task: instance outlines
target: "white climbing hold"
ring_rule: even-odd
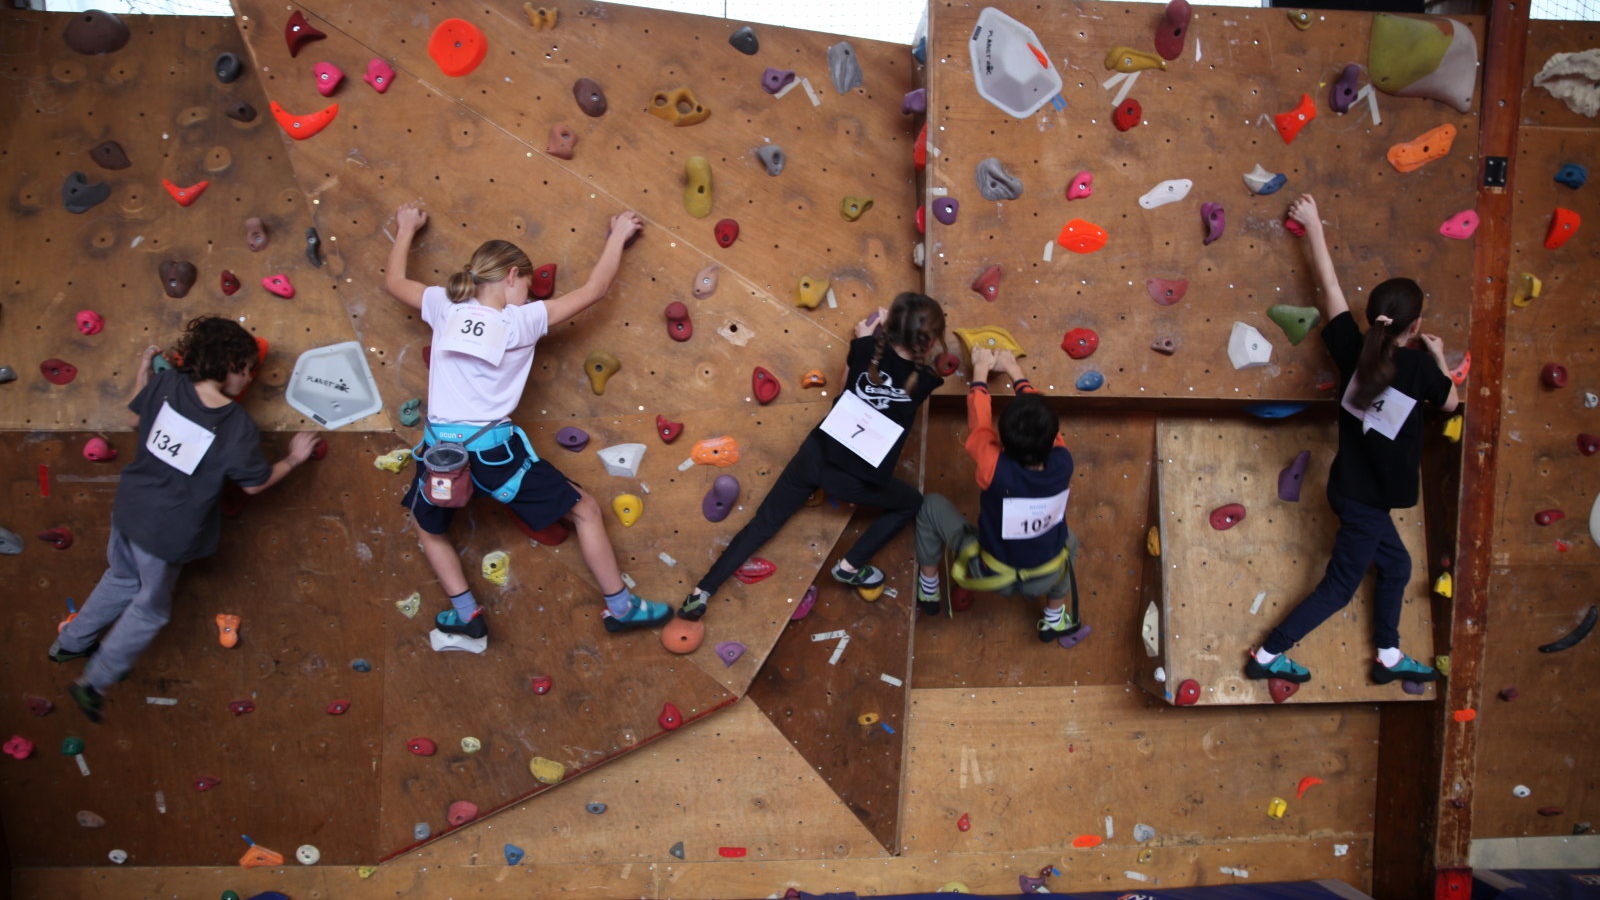
[[[1531,788],[1520,784],[1513,787],[1512,792],[1515,797],[1522,798],[1528,798],[1531,794]]]
[[[113,849],[108,853],[108,857],[111,862],[118,865],[126,863],[129,857],[128,853],[124,850],[120,849]]]
[[[1278,176],[1264,168],[1261,164],[1257,163],[1253,169],[1242,176],[1247,187],[1253,194],[1262,194],[1265,187]]]
[[[1154,209],[1167,204],[1183,200],[1188,195],[1194,183],[1188,179],[1170,179],[1161,182],[1151,189],[1139,199],[1139,205],[1145,209]]]
[[[646,449],[646,445],[639,443],[624,443],[601,449],[596,451],[608,474],[618,477],[635,478]]]
[[[1154,600],[1147,605],[1142,619],[1141,636],[1147,656],[1153,658],[1159,655],[1159,612]]]
[[[1133,828],[1133,838],[1138,843],[1143,843],[1147,842],[1155,837],[1156,832],[1153,827],[1143,823],[1136,823]]]
[[[1154,680],[1159,683],[1165,683],[1167,679],[1164,667],[1158,667],[1153,674]]]
[[[456,651],[462,651],[479,654],[485,652],[487,647],[487,638],[473,638],[465,635],[447,634],[435,629],[429,632],[430,644],[432,649],[437,652]]]
[[[1593,409],[1600,405],[1600,395],[1590,392],[1585,392],[1584,397],[1584,404],[1585,408]]]
[[[310,866],[315,864],[320,861],[320,851],[316,846],[309,844],[303,844],[296,849],[295,854],[296,860],[303,865]]]
[[[1258,330],[1244,322],[1234,322],[1229,338],[1228,353],[1230,361],[1235,369],[1242,369],[1263,366],[1270,361],[1272,346]]]
[[[1597,494],[1596,498],[1592,506],[1589,518],[1589,532],[1592,540],[1598,545],[1600,545],[1600,494]]]

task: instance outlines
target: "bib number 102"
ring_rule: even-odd
[[[1021,519],[1014,522],[1014,526],[1026,536],[1032,536],[1040,534],[1052,528],[1057,521],[1053,516],[1043,516],[1039,517]]]

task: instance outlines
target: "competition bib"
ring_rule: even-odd
[[[480,305],[460,305],[448,318],[440,344],[440,350],[465,354],[482,360],[492,365],[498,365],[504,356],[506,344],[506,327],[500,312]]]
[[[188,419],[172,408],[167,402],[163,401],[162,407],[155,420],[146,439],[145,448],[151,455],[187,475],[192,475],[216,438],[212,432]]]
[[[1356,379],[1352,378],[1341,401],[1341,407],[1361,421],[1363,433],[1376,430],[1390,440],[1394,440],[1417,403],[1415,399],[1397,390],[1391,386],[1378,395],[1365,411],[1354,406],[1351,400],[1356,387]]]
[[[821,430],[874,467],[878,466],[899,439],[904,429],[861,399],[853,392],[846,390],[821,424]]]
[[[1002,540],[1012,540],[1034,538],[1046,533],[1063,521],[1071,488],[1053,496],[1041,498],[1004,498],[1002,505]]]

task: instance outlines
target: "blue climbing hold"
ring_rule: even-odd
[[[428,840],[431,836],[431,825],[426,822],[416,822],[413,828],[413,837],[415,841],[423,841]]]
[[[606,812],[608,807],[605,803],[599,802],[591,802],[586,804],[585,808],[587,812],[598,815]]]
[[[268,891],[253,896],[248,900],[289,900],[288,896],[280,892],[272,891]]]
[[[1247,405],[1245,411],[1260,418],[1273,419],[1287,418],[1300,412],[1307,408],[1310,404],[1303,402],[1264,402]]]
[[[1569,163],[1562,166],[1554,177],[1555,181],[1571,189],[1576,190],[1580,188],[1586,183],[1587,175],[1586,169],[1583,165]]]
[[[519,865],[525,857],[525,851],[521,848],[513,844],[508,843],[504,847],[504,854],[507,865],[514,866]]]
[[[364,673],[370,672],[372,668],[370,662],[363,658],[357,658],[351,662],[351,667],[354,671]]]
[[[911,52],[914,59],[920,64],[926,64],[926,52],[927,38],[924,36],[918,40]]]
[[[1273,194],[1282,188],[1286,183],[1286,174],[1282,173],[1278,173],[1262,185],[1257,194],[1263,196]]]
[[[1097,371],[1091,370],[1080,375],[1076,382],[1076,388],[1081,391],[1089,392],[1097,390],[1104,385],[1105,379],[1103,375]]]

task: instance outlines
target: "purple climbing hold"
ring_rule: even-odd
[[[906,93],[903,98],[901,110],[903,115],[920,114],[925,113],[927,108],[927,93],[925,88],[919,88]]]
[[[1278,477],[1278,495],[1280,499],[1289,502],[1298,502],[1300,498],[1301,487],[1310,459],[1310,452],[1302,450],[1295,458],[1290,465],[1281,471]]]
[[[716,654],[725,666],[730,666],[738,660],[746,651],[746,645],[736,641],[725,641],[717,644],[715,648]]]
[[[1070,649],[1085,640],[1092,632],[1092,627],[1086,624],[1080,624],[1076,629],[1058,638],[1056,643],[1063,648]]]
[[[1201,208],[1201,215],[1207,232],[1203,244],[1208,245],[1219,239],[1223,234],[1225,227],[1225,212],[1221,203],[1202,203]]]
[[[940,197],[935,200],[932,205],[934,217],[943,225],[953,225],[956,220],[959,209],[959,201],[949,197]]]
[[[709,522],[721,522],[727,517],[736,503],[740,493],[740,485],[735,477],[728,475],[719,475],[711,488],[704,497],[702,503],[702,513]]]
[[[810,585],[791,615],[791,621],[797,621],[805,618],[815,605],[818,595],[818,591],[815,585]]]
[[[586,446],[590,439],[589,435],[581,429],[569,426],[560,429],[556,435],[556,442],[569,451],[576,452],[583,450]]]
[[[1330,86],[1329,97],[1329,104],[1333,111],[1340,114],[1346,113],[1355,100],[1358,90],[1357,84],[1361,69],[1359,65],[1351,63],[1346,66],[1337,80]]]
[[[1411,695],[1421,695],[1425,693],[1426,687],[1424,683],[1410,680],[1402,680],[1402,688],[1405,693]]]
[[[1049,893],[1046,879],[1042,877],[1023,875],[1018,875],[1018,881],[1021,892],[1025,894],[1038,894]]]
[[[776,94],[795,80],[796,74],[794,70],[783,70],[767,67],[762,76],[762,87],[769,94]]]

